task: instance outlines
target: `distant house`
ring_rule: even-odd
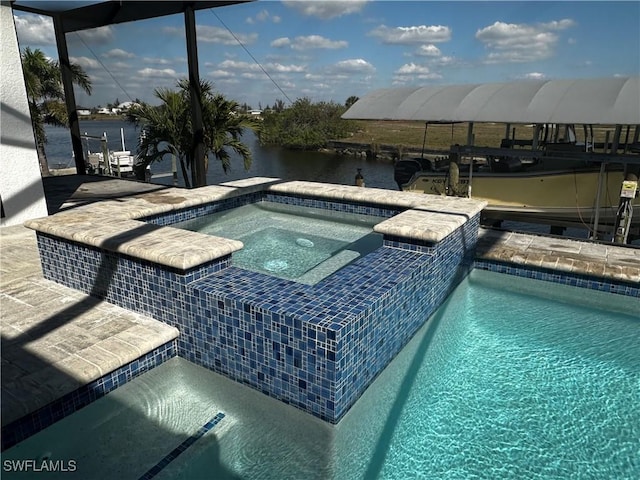
[[[100,114],[111,115],[115,114],[115,113],[112,108],[102,107],[98,109],[97,113]]]
[[[131,101],[127,101],[127,102],[120,103],[116,108],[117,109],[119,113],[128,111],[131,107],[135,106],[139,106],[139,104],[135,102]]]
[[[248,112],[250,115],[258,117],[262,115],[263,111],[259,109],[251,109],[253,110],[249,110]]]
[[[78,109],[77,112],[78,116],[89,116],[91,115],[91,111],[88,109]]]

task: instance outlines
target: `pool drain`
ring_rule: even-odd
[[[312,241],[305,238],[298,238],[296,241],[297,245],[301,246],[302,247],[310,248],[314,247],[314,243]]]
[[[288,262],[284,260],[269,260],[264,263],[263,266],[266,270],[273,272],[280,272],[286,270],[288,267]]]

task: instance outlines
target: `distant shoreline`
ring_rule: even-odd
[[[93,114],[89,116],[80,116],[77,118],[81,121],[94,121],[98,120],[117,121],[127,121],[125,116],[121,115],[115,115],[97,114]]]

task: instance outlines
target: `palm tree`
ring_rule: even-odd
[[[186,187],[198,186],[195,177],[195,161],[192,142],[194,135],[191,117],[191,106],[189,84],[188,80],[180,80],[177,84],[178,90],[159,88],[154,91],[154,95],[161,101],[160,105],[154,107],[144,102],[128,111],[128,119],[141,127],[142,132],[138,148],[138,157],[142,160],[136,168],[142,172],[149,164],[162,159],[166,154],[175,155],[179,160]],[[228,171],[231,166],[230,149],[242,157],[245,170],[251,167],[252,155],[248,147],[240,141],[245,128],[257,130],[260,124],[257,120],[237,113],[238,102],[226,99],[223,95],[214,92],[211,83],[201,80],[201,92],[202,114],[204,129],[204,154],[205,170],[207,170],[209,154],[221,162],[224,172]],[[191,171],[191,182],[188,174]]]
[[[47,141],[44,125],[48,124],[68,127],[68,116],[64,100],[64,92],[59,64],[55,61],[47,58],[41,50],[26,48],[22,54],[22,64],[29,106],[34,132],[41,171],[42,175],[50,175],[44,146]],[[92,89],[90,79],[80,66],[76,64],[71,64],[72,81],[83,89],[90,96]]]

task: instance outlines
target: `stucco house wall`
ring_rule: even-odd
[[[12,9],[9,2],[2,0],[0,4],[0,62],[2,69],[0,81],[0,197],[2,204],[2,216],[0,226],[16,225],[30,219],[44,216],[48,214],[27,99],[21,65],[20,56]]]

